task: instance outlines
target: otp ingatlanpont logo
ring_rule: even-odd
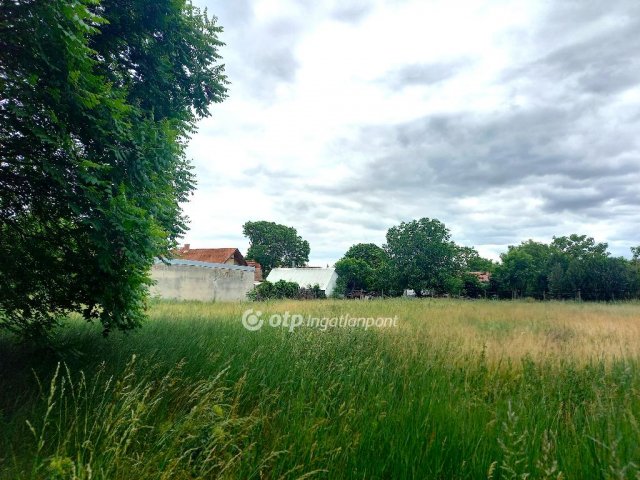
[[[256,331],[261,329],[263,325],[264,321],[261,317],[263,312],[259,311],[255,311],[255,313],[253,309],[249,309],[243,312],[242,319],[242,323],[245,329],[252,331]]]

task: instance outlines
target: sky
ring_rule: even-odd
[[[188,149],[198,180],[198,188],[184,208],[192,223],[183,241],[193,247],[237,247],[245,253],[249,242],[242,234],[242,225],[249,220],[268,220],[294,227],[311,244],[310,265],[334,264],[351,245],[361,242],[383,244],[388,227],[422,217],[437,218],[449,228],[455,243],[475,247],[482,255],[494,259],[509,246],[530,238],[548,243],[554,235],[585,234],[609,243],[611,253],[629,257],[629,247],[640,244],[640,4],[637,0],[558,0],[548,1],[454,0],[193,0],[196,5],[207,9],[224,29],[219,38],[226,44],[220,51],[230,84],[228,99],[212,107],[212,116],[201,121]]]

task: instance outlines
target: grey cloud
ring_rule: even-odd
[[[535,42],[541,55],[524,65],[512,68],[504,75],[503,81],[521,80],[528,83],[528,88],[546,94],[546,90],[554,92],[565,100],[579,99],[581,94],[597,96],[609,96],[637,84],[640,62],[637,53],[640,49],[640,3],[633,0],[606,2],[581,0],[576,2],[556,2],[543,21],[534,29],[531,40]]]
[[[397,125],[363,127],[355,138],[340,139],[329,151],[340,151],[345,159],[365,152],[371,157],[363,163],[354,165],[352,176],[328,186],[311,203],[290,202],[291,194],[295,198],[297,187],[291,187],[289,198],[279,198],[283,212],[287,210],[292,217],[330,219],[337,224],[354,225],[374,231],[383,231],[400,221],[421,216],[436,217],[459,229],[470,244],[489,245],[517,243],[529,237],[548,239],[553,234],[560,234],[558,224],[570,218],[616,221],[640,204],[640,142],[636,134],[640,122],[629,124],[602,124],[599,109],[587,104],[565,106],[559,105],[512,109],[482,115],[462,113],[430,116]],[[472,215],[474,211],[456,202],[467,197],[481,197],[487,213],[479,219]],[[538,208],[527,207],[526,198],[538,200]],[[267,182],[277,185],[281,182],[272,176]]]
[[[371,2],[366,0],[343,0],[338,2],[337,6],[331,11],[331,16],[337,20],[350,23],[355,23],[361,20],[372,10],[373,6]]]
[[[273,96],[278,83],[290,83],[294,81],[299,64],[295,56],[294,50],[296,42],[302,31],[301,19],[295,20],[287,18],[282,18],[267,24],[252,24],[245,31],[237,32],[235,42],[236,56],[235,61],[237,62],[235,72],[240,79],[243,87],[248,89],[255,96],[269,101]]]
[[[560,2],[553,2],[535,27],[535,40],[540,44],[554,43],[568,34],[576,33],[577,29],[592,26],[597,26],[604,19],[621,21],[637,19],[640,13],[640,4],[634,0],[611,0],[604,2],[600,0],[564,0]]]
[[[226,2],[207,0],[201,0],[200,4],[206,5],[211,14],[218,16],[219,23],[224,29],[221,38],[226,45],[221,51],[231,85],[230,89],[231,95],[250,95],[260,100],[268,101],[274,97],[275,90],[280,83],[292,83],[299,65],[294,52],[296,44],[305,30],[307,18],[300,16],[289,16],[285,13],[273,21],[265,22],[255,16],[252,2],[248,0]]]
[[[377,158],[372,158],[364,169],[364,177],[348,182],[339,188],[360,191],[364,187],[383,190],[392,185],[411,190],[429,189],[474,194],[489,188],[512,185],[533,177],[542,177],[555,174],[573,179],[594,179],[623,176],[638,169],[640,165],[640,143],[630,127],[621,128],[601,125],[588,104],[576,108],[557,106],[514,110],[488,115],[458,114],[432,116],[391,127],[364,127],[359,137],[353,141],[352,149],[357,149],[371,137],[383,139]],[[565,141],[571,137],[578,146]]]
[[[248,169],[242,172],[242,180],[246,185],[250,185],[276,198],[286,198],[290,201],[293,197],[289,194],[296,189],[305,179],[299,174],[288,170],[271,168],[264,165],[260,165],[253,168]]]
[[[547,193],[543,207],[545,211],[551,212],[582,211],[603,206],[603,204],[612,199],[612,192],[601,191],[592,189],[584,190],[565,190],[555,189],[551,192]]]
[[[403,88],[408,86],[421,85],[433,85],[453,77],[465,67],[471,63],[467,60],[457,60],[448,62],[406,65],[399,69],[390,72],[380,81],[393,89]]]
[[[636,54],[640,49],[640,17],[624,27],[602,32],[593,38],[558,49],[529,66],[524,74],[545,76],[554,81],[570,81],[581,91],[601,95],[605,95],[617,92],[638,83],[638,71],[640,71],[640,63]]]
[[[301,175],[290,170],[272,168],[262,164],[245,170],[242,173],[244,177],[253,177],[285,179],[289,179],[293,180],[303,178]]]
[[[253,17],[253,10],[251,0],[235,0],[231,1],[211,0],[207,0],[199,3],[205,4],[209,14],[214,15],[219,19],[219,23],[224,27],[229,28],[234,28],[240,25],[248,23]]]
[[[360,173],[333,186],[332,194],[364,203],[362,198],[371,195],[385,200],[366,219],[378,217],[397,218],[409,212],[416,216],[439,216],[447,223],[457,225],[477,244],[513,243],[521,240],[522,233],[546,235],[561,221],[557,216],[569,212],[585,219],[616,218],[625,206],[636,205],[639,199],[640,142],[635,133],[640,125],[600,124],[599,109],[587,104],[559,105],[514,109],[483,115],[463,113],[431,116],[397,125],[363,127],[357,138],[341,141],[341,147],[359,151],[367,146],[369,138],[376,138],[377,154],[356,169]],[[477,196],[495,210],[488,218],[475,219],[454,200]],[[522,196],[543,202],[539,208],[525,213]],[[506,222],[508,227],[501,229],[491,228],[491,222]],[[526,215],[527,219],[519,219],[518,215]]]
[[[254,60],[254,64],[259,70],[264,80],[264,76],[279,81],[290,82],[294,79],[295,73],[299,65],[291,50],[287,48],[281,48],[273,51],[264,53],[258,56]]]

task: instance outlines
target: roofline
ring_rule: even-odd
[[[154,264],[165,264],[183,266],[192,266],[206,268],[213,268],[244,271],[251,272],[255,272],[255,267],[244,266],[227,264],[223,263],[218,263],[206,262],[191,260],[184,260],[178,259],[164,260],[156,259]]]

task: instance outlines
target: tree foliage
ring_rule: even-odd
[[[254,287],[246,296],[251,300],[258,301],[262,301],[278,299],[317,299],[326,298],[326,294],[321,288],[319,284],[301,286],[297,283],[283,280],[279,280],[273,283],[268,281],[264,281]]]
[[[345,295],[356,290],[370,291],[373,281],[374,269],[362,259],[346,257],[335,263],[335,270],[338,276],[336,284],[336,291]]]
[[[458,254],[459,260],[462,267],[465,271],[474,272],[487,272],[492,273],[495,269],[496,265],[492,260],[481,257],[478,252],[474,247],[459,247]]]
[[[371,243],[359,243],[350,247],[344,255],[335,265],[338,276],[336,291],[345,295],[355,290],[363,290],[376,295],[390,295],[395,294],[389,256],[381,247]]]
[[[382,248],[372,244],[354,244],[335,265],[338,276],[336,291],[344,295],[356,290],[393,295],[401,294],[404,289],[413,289],[418,296],[425,292],[436,295],[446,294],[461,295],[473,298],[492,296],[503,298],[530,297],[540,299],[622,300],[640,297],[640,247],[631,247],[632,260],[610,257],[607,243],[599,243],[589,236],[573,234],[568,236],[553,237],[550,243],[527,240],[518,245],[512,245],[501,255],[499,264],[480,256],[475,248],[456,245],[450,238],[449,230],[439,220],[424,218],[390,228],[387,234],[387,244]],[[473,272],[488,272],[490,281],[482,280]]]
[[[388,253],[397,285],[402,289],[413,289],[419,297],[425,291],[432,291],[438,293],[448,292],[453,293],[460,290],[462,286],[460,276],[462,268],[459,256],[459,249],[451,239],[449,231],[443,223],[435,219],[423,218],[401,224],[388,230],[386,237],[387,242],[383,249]]]
[[[389,256],[381,247],[372,243],[359,243],[351,246],[344,255],[344,258],[358,259],[363,261],[372,268],[375,269],[381,267],[389,262]]]
[[[259,262],[266,277],[274,267],[293,267],[304,266],[309,260],[310,247],[308,242],[300,237],[295,228],[267,221],[248,221],[243,226],[243,234],[250,240],[250,245],[245,258]]]
[[[567,299],[598,300],[611,300],[637,298],[640,291],[640,276],[633,260],[610,257],[607,243],[596,243],[594,239],[585,235],[573,234],[569,236],[554,237],[550,245],[530,240],[517,246],[509,246],[508,251],[501,256],[502,263],[496,267],[495,284],[498,294],[502,296]]]
[[[218,56],[220,26],[185,0],[49,0],[3,0],[0,10],[0,258],[0,326],[28,336],[41,336],[54,326],[61,315],[74,311],[102,322],[106,333],[112,328],[129,329],[141,324],[153,258],[166,256],[187,227],[179,204],[186,200],[195,183],[184,150],[198,119],[209,114],[209,106],[226,98],[226,79]]]
[[[506,253],[501,254],[501,263],[495,274],[500,286],[513,297],[525,296],[530,297],[537,297],[548,288],[547,266],[552,253],[551,248],[546,244],[529,240],[517,246],[509,246]]]

